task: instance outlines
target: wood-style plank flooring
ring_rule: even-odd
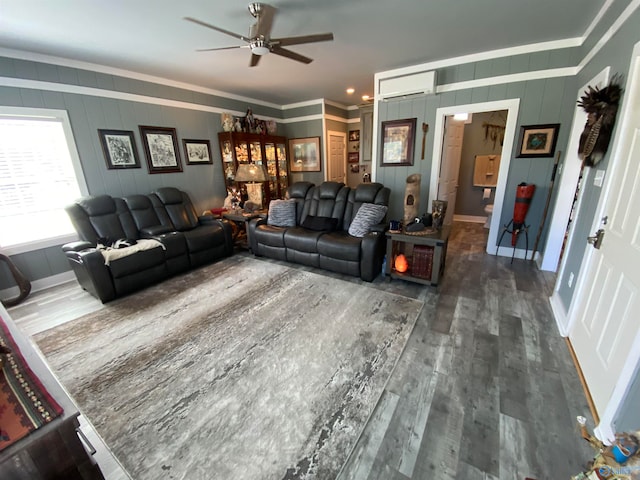
[[[580,437],[575,424],[576,415],[590,416],[581,385],[565,343],[558,333],[548,302],[556,276],[539,270],[529,261],[490,256],[484,253],[487,231],[479,224],[455,222],[452,230],[444,277],[439,289],[397,280],[389,282],[380,277],[370,284],[354,278],[312,269],[320,273],[371,287],[400,294],[423,300],[425,305],[406,347],[375,410],[340,475],[340,479],[366,479],[405,480],[410,479],[459,480],[494,479],[522,480],[526,477],[540,479],[567,479],[578,473],[593,454]],[[73,282],[31,295],[23,304],[10,309],[11,315],[26,333],[31,335],[101,308],[101,304]],[[97,458],[108,480],[128,478],[90,427],[85,426],[99,451]]]

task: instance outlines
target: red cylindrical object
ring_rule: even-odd
[[[524,221],[530,205],[532,197],[535,191],[535,185],[531,184],[522,183],[518,185],[516,195],[513,218],[512,247],[516,245],[518,235],[524,225]]]

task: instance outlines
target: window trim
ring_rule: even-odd
[[[59,121],[61,123],[65,137],[77,183],[82,196],[90,195],[89,193],[84,172],[76,144],[67,110],[21,107],[16,107],[0,106],[0,117],[31,118],[39,118]],[[47,237],[32,241],[0,248],[1,252],[6,255],[12,255],[44,249],[49,247],[58,246],[68,242],[78,240],[76,232],[72,234],[52,237]]]

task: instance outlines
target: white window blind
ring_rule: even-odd
[[[70,128],[65,128],[67,119],[56,116],[36,116],[4,115],[0,113],[0,248],[12,247],[70,235],[74,230],[63,208],[83,194],[77,178],[69,145]]]

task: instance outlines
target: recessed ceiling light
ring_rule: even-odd
[[[368,101],[371,97],[368,95],[363,95],[362,98],[363,101]]]
[[[454,120],[459,121],[467,121],[468,119],[468,113],[456,113],[458,114],[454,114]]]
[[[355,91],[355,89],[353,88],[347,88],[346,93],[350,95],[354,93]]]

